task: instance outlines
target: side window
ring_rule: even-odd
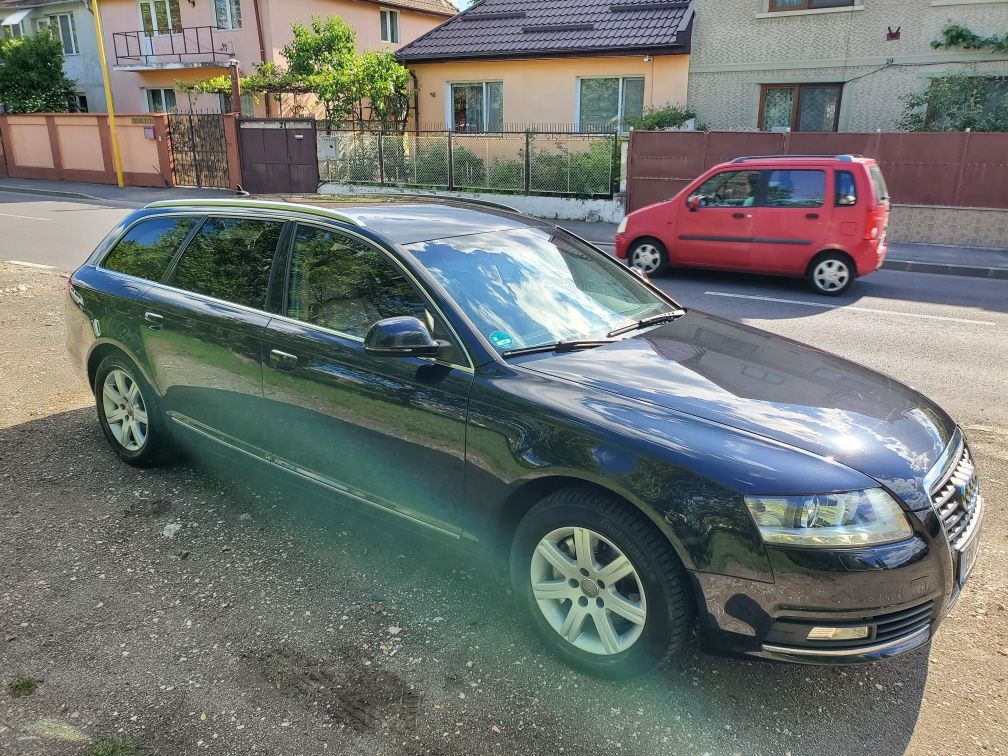
[[[824,201],[825,189],[825,172],[821,170],[770,170],[767,183],[765,205],[769,207],[793,207],[800,208],[821,207]]]
[[[199,219],[190,217],[161,217],[140,222],[128,231],[101,263],[101,267],[152,281],[160,281],[177,250]]]
[[[298,226],[291,269],[287,313],[290,317],[362,338],[373,323],[385,318],[406,315],[420,318],[432,325],[424,299],[407,277],[380,252],[364,242],[332,230],[309,226]]]
[[[853,173],[846,171],[835,171],[835,206],[852,206],[856,204],[857,200],[857,191],[855,179]]]
[[[699,187],[694,194],[700,196],[700,205],[704,207],[735,207],[752,206],[755,202],[760,176],[759,171],[725,171],[710,178]]]
[[[259,309],[265,308],[269,276],[274,256],[283,226],[282,222],[240,218],[223,218],[211,217],[206,220],[191,241],[176,266],[172,284],[177,287],[230,302]]]

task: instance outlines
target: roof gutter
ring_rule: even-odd
[[[404,65],[419,63],[458,62],[474,60],[486,60],[503,61],[515,59],[544,59],[590,57],[624,57],[630,55],[641,55],[662,53],[673,54],[689,54],[689,49],[685,44],[678,44],[625,48],[601,47],[559,51],[539,50],[509,51],[485,51],[449,56],[429,56],[397,55],[397,60]]]

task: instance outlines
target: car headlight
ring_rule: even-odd
[[[900,505],[882,489],[874,488],[865,490],[817,495],[746,497],[746,504],[760,531],[765,542],[799,546],[838,547],[876,545],[904,540],[912,536],[912,529]]]
[[[627,228],[628,222],[628,216],[624,216],[620,222],[617,227],[616,234],[623,234]]]

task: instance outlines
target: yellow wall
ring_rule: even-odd
[[[578,78],[596,76],[645,76],[644,107],[658,107],[669,103],[684,105],[686,100],[689,55],[654,56],[652,62],[645,62],[643,55],[635,56],[423,63],[409,64],[418,79],[420,121],[425,124],[444,123],[448,84],[469,81],[503,81],[504,124],[571,123],[575,121],[575,101]]]

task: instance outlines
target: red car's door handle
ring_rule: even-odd
[[[731,216],[735,219],[741,219],[752,218],[751,214],[744,213],[740,212],[736,212]]]
[[[808,219],[810,219],[814,220],[819,218],[819,214],[817,213],[807,213],[805,217]]]

